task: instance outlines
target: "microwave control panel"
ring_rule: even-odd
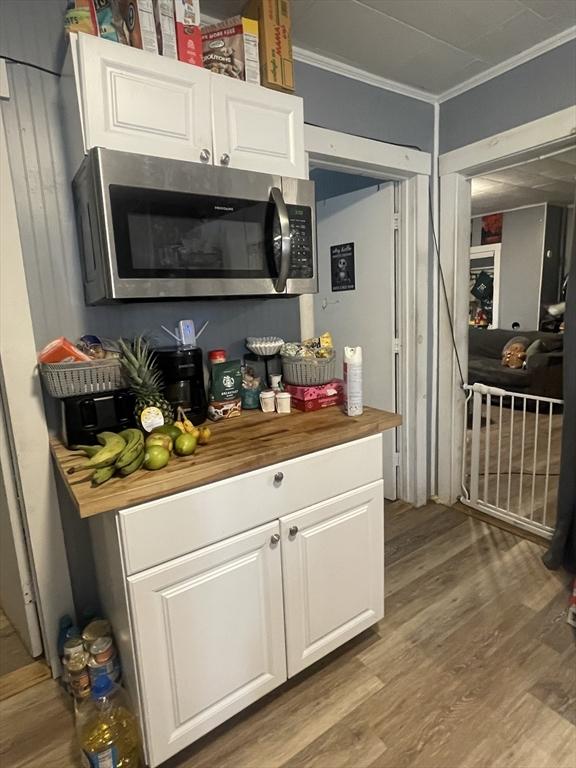
[[[291,251],[289,277],[294,279],[314,277],[314,250],[312,226],[312,213],[309,207],[293,205],[287,205],[290,223]]]

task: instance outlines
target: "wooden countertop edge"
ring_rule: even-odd
[[[293,447],[283,446],[281,458],[272,455],[265,445],[260,453],[252,454],[248,467],[245,455],[237,456],[237,466],[230,466],[234,459],[227,458],[227,468],[216,469],[220,461],[214,460],[214,472],[195,481],[189,476],[182,476],[181,482],[175,473],[164,478],[165,483],[169,482],[171,486],[162,488],[162,482],[157,484],[158,492],[151,487],[144,497],[130,504],[112,501],[119,493],[113,486],[98,488],[98,492],[108,491],[98,499],[82,504],[75,494],[68,475],[58,457],[57,452],[62,446],[59,440],[50,436],[50,448],[55,465],[69,495],[81,518],[86,519],[103,513],[112,512],[164,498],[198,488],[260,469],[343,444],[370,437],[401,425],[402,417],[398,414],[382,412],[382,417],[365,424],[355,423],[357,432],[352,436],[348,434],[340,437],[337,432],[327,435],[325,431],[320,431],[317,439],[307,434],[307,442],[305,447],[295,442]]]

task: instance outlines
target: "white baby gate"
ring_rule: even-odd
[[[467,392],[462,483],[463,495],[460,501],[494,517],[513,523],[517,526],[548,538],[552,536],[557,500],[563,400],[527,395],[479,384],[464,386]],[[470,425],[470,400],[472,408]]]

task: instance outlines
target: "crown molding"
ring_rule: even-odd
[[[576,25],[565,30],[498,64],[435,97],[440,104],[490,80],[559,46],[576,39]]]
[[[294,60],[306,64],[385,90],[393,92],[432,104],[437,101],[437,96],[424,90],[394,81],[379,75],[368,72],[352,65],[335,60],[324,55],[293,46]]]

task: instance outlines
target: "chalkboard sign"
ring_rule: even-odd
[[[330,246],[331,266],[331,280],[333,292],[355,290],[355,247],[353,242]]]

